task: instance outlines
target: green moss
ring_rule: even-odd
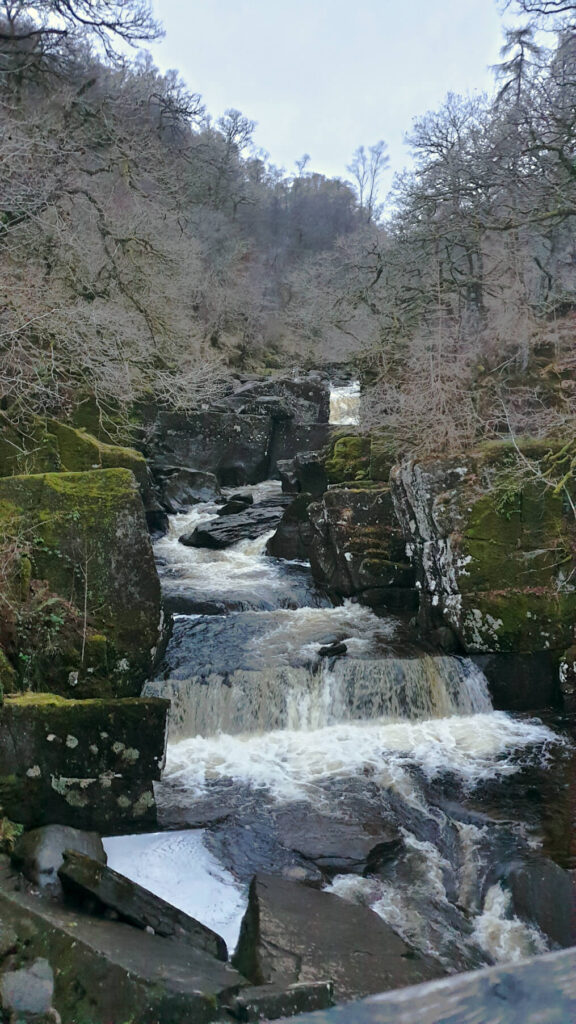
[[[466,597],[462,617],[464,642],[469,650],[494,650],[517,653],[544,650],[559,650],[564,648],[572,636],[574,622],[576,618],[576,593],[565,594],[543,590],[512,590],[471,594]]]
[[[9,694],[15,689],[16,683],[16,671],[4,652],[0,647],[0,706],[3,702],[4,694]]]
[[[327,474],[328,482],[332,484],[365,479],[369,478],[370,460],[370,450],[371,442],[370,437],[361,435],[346,435],[337,438],[334,442],[329,456],[326,461],[325,467]]]
[[[25,524],[29,540],[33,602],[26,602],[20,620],[28,622],[28,634],[20,625],[21,680],[29,686],[39,689],[44,679],[56,689],[75,687],[81,696],[135,692],[150,668],[151,651],[157,644],[160,613],[160,591],[140,496],[131,470],[121,468],[87,472],[35,475],[0,479],[0,507],[11,522],[15,514]],[[37,643],[34,632],[43,642]]]
[[[390,472],[397,459],[397,449],[393,438],[389,433],[381,431],[372,435],[370,449],[370,461],[369,470],[370,478],[374,481],[381,481],[386,482],[389,480]]]
[[[142,487],[147,484],[147,469],[144,457],[134,449],[128,447],[109,444],[102,441],[81,429],[75,428],[57,421],[50,421],[50,429],[57,440],[62,470],[70,472],[87,471],[97,469],[126,468],[132,471]]]

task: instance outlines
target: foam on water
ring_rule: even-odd
[[[218,600],[232,596],[241,604],[258,607],[265,601],[273,608],[284,599],[290,599],[291,585],[284,569],[276,560],[265,557],[266,546],[275,531],[270,531],[253,540],[243,540],[221,551],[189,547],[179,544],[179,537],[194,530],[199,525],[218,518],[218,506],[213,503],[200,503],[185,513],[170,516],[167,534],[155,542],[154,549],[168,593],[173,584],[185,584],[187,594],[200,600]],[[280,484],[274,480],[264,484],[242,488],[242,493],[252,493],[257,501],[280,494]]]
[[[549,948],[545,937],[536,927],[530,926],[512,914],[512,895],[505,891],[499,883],[487,890],[482,913],[476,917],[474,924],[474,936],[479,945],[488,952],[495,961],[510,962],[517,962],[531,956],[546,952]]]
[[[334,425],[358,425],[359,421],[360,393],[360,383],[356,381],[344,386],[331,386],[330,393],[330,423]]]
[[[215,780],[231,779],[255,789],[265,790],[279,802],[321,800],[319,784],[333,778],[367,774],[383,788],[390,787],[408,799],[421,799],[407,773],[414,764],[430,779],[448,771],[456,773],[462,782],[471,787],[486,779],[514,774],[522,768],[523,752],[538,746],[543,752],[558,740],[554,733],[538,722],[518,721],[499,711],[474,715],[416,722],[381,720],[343,723],[310,731],[282,730],[259,735],[196,737],[169,744],[164,779],[199,795]]]
[[[234,950],[238,937],[241,920],[247,904],[247,892],[205,847],[203,841],[204,830],[196,830],[113,837],[108,837],[103,840],[109,866],[211,928],[224,938],[230,951]]]

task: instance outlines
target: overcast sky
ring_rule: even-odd
[[[392,168],[399,171],[408,159],[402,141],[414,117],[439,106],[448,91],[467,92],[490,90],[493,80],[488,66],[498,61],[502,37],[502,21],[495,0],[184,0],[154,0],[156,12],[167,32],[163,42],[150,48],[160,69],[177,68],[191,90],[201,93],[211,115],[218,116],[231,106],[258,122],[255,142],[270,154],[272,162],[292,172],[295,159],[307,152],[311,157],[310,168],[332,176],[347,176],[346,167],[357,145],[370,145],[382,137],[388,142]]]

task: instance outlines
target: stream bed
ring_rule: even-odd
[[[233,950],[246,904],[249,881],[258,870],[324,887],[343,899],[368,905],[415,948],[437,959],[449,972],[501,961],[512,961],[555,947],[554,940],[514,912],[514,885],[522,885],[522,871],[545,856],[553,856],[565,869],[576,866],[570,835],[574,810],[574,747],[555,723],[493,710],[485,678],[470,659],[426,654],[411,645],[406,624],[391,616],[381,617],[350,600],[335,608],[314,585],[308,565],[267,557],[268,534],[218,552],[182,546],[177,538],[217,515],[217,505],[203,504],[170,519],[169,533],[154,545],[165,593],[183,594],[211,612],[176,616],[173,636],[156,679],[146,684],[145,694],[170,697],[172,705],[166,767],[156,792],[162,833],[110,838],[105,843],[110,865],[220,932]],[[279,491],[276,482],[244,488],[260,500]],[[344,657],[320,657],[319,649],[334,642],[346,643]]]

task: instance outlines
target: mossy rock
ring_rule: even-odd
[[[371,440],[369,436],[356,434],[352,435],[348,434],[336,438],[332,446],[330,454],[326,460],[325,467],[329,484],[337,484],[350,481],[369,479],[370,467],[370,456]]]
[[[576,616],[576,593],[561,594],[550,590],[510,590],[469,594],[464,597],[454,625],[467,651],[480,653],[490,651],[521,653],[546,650],[560,651],[572,635]]]
[[[48,429],[45,421],[37,417],[31,418],[21,423],[12,422],[6,414],[0,412],[0,477],[26,473],[52,472],[60,470],[60,459],[56,437]]]
[[[392,466],[397,462],[397,449],[392,435],[388,432],[380,431],[372,434],[370,449],[370,458],[369,473],[371,480],[385,483],[389,481],[390,473]]]
[[[148,482],[148,473],[145,458],[138,452],[132,448],[105,443],[81,429],[54,420],[49,423],[50,433],[56,438],[62,471],[71,472],[88,471],[98,469],[123,468],[131,470],[141,487],[146,487]]]
[[[70,619],[62,606],[52,612],[56,627],[61,619],[61,635],[56,628],[52,637],[53,669],[48,658],[45,665],[50,687],[64,693],[77,692],[84,696],[99,693],[123,696],[136,694],[150,670],[158,643],[161,614],[160,588],[139,491],[133,475],[128,469],[106,469],[88,472],[17,476],[0,479],[0,544],[15,516],[25,527],[32,578],[44,582],[46,601],[58,598],[71,610]],[[35,677],[26,681],[38,685],[41,681]],[[74,613],[77,625],[75,633],[73,627]]]
[[[16,688],[16,670],[9,660],[4,651],[0,647],[0,706],[3,702],[4,694],[11,694]]]

